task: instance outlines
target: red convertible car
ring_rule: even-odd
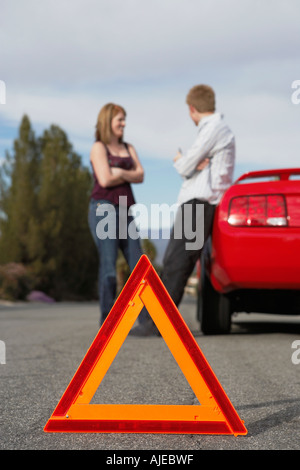
[[[229,333],[231,328],[231,317],[234,312],[248,312],[284,314],[300,314],[300,168],[295,169],[281,169],[250,172],[243,175],[227,190],[216,209],[212,234],[211,238],[204,248],[202,254],[198,301],[198,316],[203,334]]]

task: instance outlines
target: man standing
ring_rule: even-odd
[[[182,177],[183,181],[178,198],[179,206],[170,238],[164,257],[161,279],[177,307],[182,299],[187,281],[200,257],[203,245],[211,233],[215,208],[227,188],[232,184],[232,180],[235,160],[235,140],[232,132],[224,122],[222,115],[215,111],[215,94],[212,88],[206,85],[197,85],[189,91],[186,100],[191,118],[197,127],[197,135],[193,144],[185,154],[178,153],[174,159],[174,167]],[[130,332],[134,335],[143,336],[159,334],[153,322],[149,321],[143,325],[139,325]]]
[[[185,154],[178,153],[174,159],[174,167],[183,179],[178,198],[179,207],[170,239],[164,258],[163,265],[162,280],[174,302],[178,306],[182,298],[187,281],[193,270],[202,250],[203,245],[211,233],[215,208],[224,193],[232,183],[235,159],[235,141],[233,133],[224,122],[221,114],[215,111],[215,94],[212,88],[206,85],[196,85],[189,91],[186,100],[191,118],[197,127],[197,135],[193,144]],[[201,244],[197,243],[197,235],[199,239],[199,227],[202,234]],[[194,243],[191,243],[190,234],[195,233]]]

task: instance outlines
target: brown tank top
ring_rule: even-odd
[[[129,207],[135,203],[135,201],[130,183],[126,182],[119,185],[105,188],[101,186],[97,179],[94,170],[93,172],[94,182],[94,186],[92,191],[91,198],[95,200],[106,200],[116,205],[119,205],[119,196],[127,196],[127,206]],[[128,170],[132,169],[134,166],[134,161],[129,152],[128,144],[124,143],[125,146],[128,152],[128,156],[126,157],[115,156],[111,154],[107,146],[105,146],[106,149],[108,162],[110,167],[116,167]]]

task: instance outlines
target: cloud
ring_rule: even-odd
[[[292,90],[285,96],[278,96],[264,92],[229,94],[219,96],[219,110],[224,113],[224,117],[236,135],[238,155],[238,162],[243,163],[250,162],[254,165],[260,164],[271,165],[298,165],[298,156],[297,152],[300,142],[298,125],[299,121],[300,107],[292,104],[290,98]],[[127,120],[126,138],[135,145],[141,155],[150,158],[171,159],[179,146],[185,151],[194,138],[196,130],[188,115],[185,103],[185,88],[180,92],[176,89],[165,90],[158,87],[142,97],[134,94],[128,96],[126,92],[117,94],[116,101],[125,106],[128,115]],[[7,117],[11,120],[16,120],[26,112],[34,124],[38,123],[39,132],[52,123],[60,125],[68,134],[78,152],[88,155],[94,136],[94,128],[98,112],[105,101],[105,95],[95,98],[88,95],[73,92],[68,94],[47,95],[13,94],[11,102],[7,105]],[[287,84],[288,90],[292,84]]]
[[[216,89],[218,109],[223,112],[237,139],[238,158],[241,163],[256,165],[297,165],[300,139],[298,128],[300,107],[291,103],[291,82],[300,78],[299,49],[299,24],[300,6],[297,0],[262,2],[258,0],[213,0],[206,2],[198,0],[153,0],[149,2],[138,0],[63,0],[59,2],[31,0],[2,0],[0,43],[6,45],[0,49],[1,65],[0,78],[6,82],[7,104],[1,107],[1,120],[16,126],[25,112],[39,131],[54,122],[65,129],[76,150],[87,155],[94,135],[94,127],[99,108],[108,101],[114,101],[124,105],[128,113],[126,136],[135,145],[142,156],[170,159],[180,146],[185,150],[195,136],[195,130],[188,117],[185,101],[187,90],[196,83],[209,83]]]
[[[113,0],[107,1],[83,0],[61,0],[57,5],[53,1],[23,0],[3,0],[1,43],[6,45],[2,53],[7,79],[30,85],[55,83],[70,87],[86,83],[95,84],[107,81],[125,79],[137,81],[166,77],[174,73],[180,75],[209,67],[231,68],[259,60],[286,59],[287,55],[293,59],[298,60],[298,22],[299,4],[297,0],[264,2],[252,0],[237,1],[231,0],[214,0],[207,2],[196,0],[153,0],[149,2],[137,0]]]

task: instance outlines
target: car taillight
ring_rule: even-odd
[[[283,195],[253,195],[247,196],[236,197],[231,200],[229,209],[228,220],[228,224],[236,226],[254,226],[258,227],[265,226],[287,226],[288,224],[285,199]]]

